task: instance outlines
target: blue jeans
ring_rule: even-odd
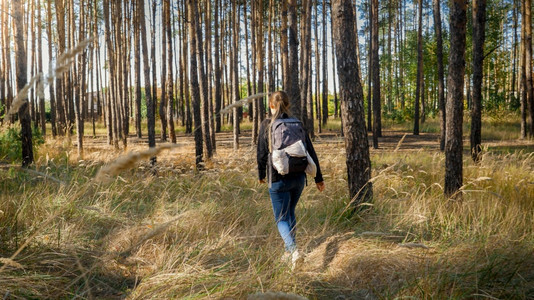
[[[296,250],[295,235],[295,228],[296,224],[295,209],[304,187],[305,183],[305,175],[303,172],[302,174],[291,178],[285,178],[279,181],[272,183],[269,191],[276,223],[280,234],[285,244],[286,251],[292,252]]]

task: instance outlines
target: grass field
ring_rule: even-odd
[[[276,229],[266,186],[257,182],[256,159],[249,132],[245,132],[239,152],[232,151],[231,132],[218,135],[217,153],[202,172],[194,170],[193,139],[180,132],[177,145],[159,153],[157,176],[152,176],[148,160],[132,161],[114,177],[95,177],[103,165],[120,170],[113,162],[128,152],[107,146],[102,125],[98,129],[97,138],[85,138],[85,157],[78,159],[74,140],[49,139],[40,147],[37,161],[30,171],[0,163],[0,296],[10,299],[42,298],[217,299],[300,299],[297,295],[311,299],[442,299],[448,298],[534,299],[534,142],[517,140],[518,126],[510,116],[504,119],[486,117],[483,126],[484,157],[478,166],[468,156],[468,128],[464,128],[465,141],[463,200],[452,201],[443,197],[444,154],[439,151],[437,120],[430,120],[423,125],[420,136],[411,136],[410,124],[385,124],[380,149],[371,151],[374,198],[365,212],[352,215],[349,204],[343,139],[339,135],[339,120],[332,120],[315,142],[327,188],[320,194],[310,180],[297,207],[298,245],[306,255],[304,264],[294,272],[281,260],[283,245]],[[146,151],[146,141],[131,140],[127,151]],[[93,133],[86,124],[87,135]]]

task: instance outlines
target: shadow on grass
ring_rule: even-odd
[[[460,248],[452,248],[442,253],[424,253],[419,250],[410,250],[399,252],[393,250],[387,255],[377,256],[374,249],[365,250],[370,255],[360,252],[346,255],[344,264],[335,269],[327,270],[326,274],[333,274],[322,280],[311,280],[308,287],[309,297],[320,299],[388,299],[403,297],[414,297],[418,299],[462,299],[466,298],[517,299],[534,299],[534,253],[528,243],[484,246],[473,246]],[[325,261],[329,259],[331,253],[324,251]]]
[[[27,249],[20,253],[16,260],[19,266],[7,266],[0,277],[0,295],[6,299],[64,299],[68,298],[95,299],[124,299],[136,284],[136,279],[129,272],[119,268],[103,255],[99,253],[83,249],[59,249],[38,247]],[[0,250],[0,256],[8,257],[12,254],[5,250]]]

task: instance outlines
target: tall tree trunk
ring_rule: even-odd
[[[372,32],[372,41],[373,39],[372,47],[373,57],[372,55],[373,67],[373,71],[372,75],[373,81],[373,95],[372,99],[373,109],[373,148],[378,149],[378,137],[382,137],[381,126],[381,106],[380,83],[380,75],[379,52],[379,39],[378,37],[379,33],[379,29],[378,0],[372,0],[373,21]]]
[[[333,69],[332,75],[332,79],[334,94],[334,113],[335,117],[340,116],[342,114],[338,111],[340,110],[336,86],[336,71],[337,59],[335,55],[334,56],[335,48],[334,42],[331,48],[332,56],[332,71]],[[331,26],[331,33],[333,37],[333,26]],[[343,137],[343,127],[341,127],[341,134]]]
[[[258,93],[260,88],[263,92],[263,73],[262,48],[263,46],[261,18],[259,16],[263,13],[262,8],[262,0],[253,0],[251,7],[252,12],[251,15],[252,39],[254,70],[253,69],[254,77],[254,83],[256,86],[256,90]],[[249,106],[249,116],[253,122],[252,139],[253,143],[256,144],[258,136],[260,124],[259,111],[259,100],[255,99]],[[249,82],[249,67],[247,66],[247,85]],[[249,51],[247,50],[248,46],[246,48],[247,64],[248,64]],[[251,95],[250,85],[248,88],[248,95]],[[244,18],[246,21],[246,10],[244,10]],[[256,83],[256,71],[258,80]],[[248,31],[246,27],[244,31]]]
[[[115,96],[118,94],[117,89],[117,85],[113,82],[116,78],[115,61],[115,52],[114,47],[112,43],[112,38],[111,23],[109,19],[110,13],[110,4],[109,0],[104,0],[104,11],[105,31],[109,63],[110,77],[110,87],[111,95],[110,101],[114,104],[108,104],[108,108],[110,109],[111,117],[111,121],[110,125],[112,132],[112,142],[115,149],[119,149],[118,140],[119,135],[118,124],[118,115],[116,102],[119,97]]]
[[[323,111],[321,111],[320,94],[320,71],[321,67],[320,63],[319,42],[318,28],[319,26],[318,4],[318,0],[315,0],[315,23],[314,27],[315,45],[315,70],[316,74],[315,79],[315,95],[316,115],[318,122],[318,129],[319,133],[322,132],[322,120],[321,115]],[[312,132],[311,130],[311,134],[314,139],[313,111],[313,104],[310,104],[308,108],[309,113],[309,117],[311,124]],[[311,73],[312,71],[310,68],[310,82],[313,77]],[[310,87],[311,89],[311,82]],[[310,57],[311,60],[311,54]]]
[[[389,55],[387,62],[387,98],[386,111],[391,112],[393,108],[392,89],[392,82],[394,78],[393,76],[392,67],[393,57],[391,37],[392,31],[392,27],[394,20],[392,14],[393,14],[392,9],[394,1],[389,1],[387,5],[388,14],[388,18],[389,22],[388,21],[387,44],[387,52]]]
[[[422,7],[423,5],[422,0],[418,0],[418,19],[419,19],[418,23],[417,54],[417,67],[416,90],[414,110],[414,126],[413,135],[419,135],[420,106],[420,102],[425,100],[421,96],[422,91],[423,77],[423,60],[422,37]]]
[[[41,0],[37,0],[37,19],[38,33],[37,37],[38,41],[37,43],[38,61],[38,73],[43,73],[42,48],[42,29],[41,4]],[[45,106],[45,102],[44,95],[39,94],[39,110],[40,114],[39,118],[42,136],[46,138],[46,121]],[[43,85],[42,79],[40,79],[40,85]]]
[[[367,100],[367,129],[371,132],[373,128],[372,117],[372,102],[373,94],[372,96],[373,76],[373,37],[372,32],[374,24],[373,19],[374,19],[373,12],[371,8],[372,4],[372,0],[369,0],[369,17],[368,34],[369,38],[368,49],[368,69],[367,67],[368,72],[367,77],[368,81]],[[373,140],[374,143],[374,137]]]
[[[486,0],[473,0],[472,17],[473,24],[472,51],[472,71],[473,75],[472,94],[471,119],[471,132],[470,136],[471,148],[471,156],[475,162],[479,162],[481,158],[481,121],[482,99],[482,87],[483,69],[484,51],[486,10]]]
[[[522,21],[521,36],[521,47],[520,53],[521,57],[520,68],[520,101],[521,127],[520,138],[525,139],[527,135],[527,94],[526,67],[525,46],[526,42],[525,33],[526,35],[525,26],[525,6],[523,1],[521,8]]]
[[[26,36],[29,35],[28,30],[31,34],[31,55],[30,74],[30,78],[34,77],[36,73],[35,66],[36,68],[36,46],[35,39],[36,41],[35,24],[35,0],[29,0],[28,3],[28,9],[31,10],[27,13],[28,19],[25,24],[26,24],[25,32]],[[35,98],[35,89],[30,89],[29,104],[30,117],[34,123],[34,127],[38,127],[37,116],[37,102]],[[27,53],[29,50],[30,44],[29,37],[25,37]]]
[[[161,138],[163,141],[167,141],[167,92],[166,88],[167,72],[167,51],[165,51],[167,46],[166,23],[166,18],[165,3],[161,7],[162,10],[161,13],[162,22],[159,24],[162,24],[161,45],[161,52],[160,56],[161,66],[161,98],[159,104],[159,112],[161,127]],[[158,23],[155,18],[154,19],[154,23]],[[172,70],[172,63],[171,68]]]
[[[164,0],[163,7],[164,5],[164,20],[163,25],[165,29],[166,38],[167,64],[167,78],[166,82],[167,100],[167,114],[166,119],[168,123],[169,133],[170,138],[172,143],[177,143],[174,122],[174,102],[173,69],[173,50],[172,46],[173,44],[172,39],[171,14],[170,4],[169,0]]]
[[[524,7],[525,5],[524,13],[525,13],[523,17],[525,21],[525,56],[526,74],[527,106],[529,112],[529,135],[531,138],[534,137],[534,90],[532,72],[532,30],[531,9],[532,7],[531,0],[524,0]]]
[[[323,111],[322,115],[323,119],[323,123],[325,126],[328,118],[328,81],[327,58],[327,23],[326,19],[327,11],[326,0],[323,0],[322,4],[323,8],[322,15],[322,23],[323,27],[322,34],[322,59],[323,63],[322,68],[322,74],[323,78],[322,83],[322,107]],[[335,115],[337,118],[337,111]]]
[[[150,78],[150,66],[148,56],[148,50],[146,26],[145,15],[145,11],[144,0],[137,0],[137,17],[139,21],[141,40],[141,44],[143,52],[143,64],[145,87],[145,92],[147,111],[147,118],[148,140],[149,148],[152,148],[156,146],[155,135],[155,119],[154,102],[151,91]],[[156,161],[156,157],[152,157],[151,160],[152,165],[155,165]]]
[[[188,43],[184,42],[189,40],[189,28],[186,29],[186,22],[183,22],[182,27],[182,56],[183,56],[181,69],[181,73],[183,76],[182,86],[184,98],[185,106],[185,119],[186,133],[192,133],[193,123],[193,119],[191,105],[191,98],[190,89],[186,87],[189,85],[190,81],[188,77],[187,70],[189,69],[187,56],[191,53],[187,49]],[[189,18],[188,5],[186,5],[186,1],[183,1],[183,9],[185,17],[183,18],[185,19]],[[192,58],[189,56],[189,62]]]
[[[0,55],[0,94],[0,116],[4,115],[7,104],[6,97],[6,82],[5,71],[6,73],[5,66],[5,58],[3,49],[8,48],[4,44],[4,38],[0,36],[0,49],[2,49]],[[3,6],[7,3],[3,2],[1,7],[0,5],[0,33],[4,34],[3,27],[5,26],[4,17]],[[4,118],[0,117],[0,124],[3,124]]]
[[[269,0],[269,4],[268,35],[267,49],[268,57],[268,86],[267,91],[272,93],[276,90],[275,83],[276,80],[275,73],[274,61],[273,56],[277,55],[273,47],[273,17],[274,11],[273,13],[274,7],[273,0]],[[261,102],[262,107],[263,105],[263,98]],[[265,118],[265,114],[260,117]]]
[[[141,110],[142,92],[141,85],[141,59],[140,30],[139,26],[135,26],[134,31],[134,50],[135,88],[135,111],[134,116],[136,132],[136,136],[139,138],[142,138],[142,130],[141,123],[142,119]],[[137,11],[139,8],[138,4],[135,7],[134,24],[139,24],[139,14]],[[134,0],[137,1],[145,1],[143,0]]]
[[[403,26],[406,22],[403,22],[405,14],[404,12],[405,6],[403,6],[403,1],[399,1],[399,18],[400,22],[399,27],[400,27],[399,34],[400,45],[399,58],[399,63],[400,69],[399,67],[400,74],[399,79],[401,88],[400,91],[400,106],[404,111],[405,105],[405,98],[404,69],[405,71],[404,62],[404,40],[405,36],[404,31],[405,30]]]
[[[12,3],[14,22],[14,29],[13,27],[15,42],[16,64],[16,77],[17,91],[20,92],[27,83],[27,54],[24,45],[24,35],[23,12],[23,0],[13,0]],[[18,112],[19,120],[21,124],[22,159],[22,167],[28,167],[34,160],[33,154],[31,120],[29,112],[29,105],[27,101],[27,96],[22,100],[26,102],[19,108]]]
[[[213,88],[213,74],[214,72],[213,67],[212,44],[212,6],[211,2],[207,1],[205,3],[206,10],[205,27],[206,27],[205,31],[206,35],[205,38],[206,52],[205,50],[207,68],[206,69],[207,96],[208,112],[208,120],[209,134],[212,156],[216,151],[216,143],[214,113],[214,106],[213,99],[214,101]]]
[[[203,141],[201,115],[200,94],[197,60],[197,43],[201,42],[196,40],[198,36],[196,32],[197,30],[198,15],[196,6],[198,2],[191,0],[187,0],[188,10],[189,37],[190,53],[190,77],[191,101],[193,112],[194,134],[195,144],[196,166],[197,170],[202,168],[203,154]]]
[[[349,189],[352,205],[356,207],[361,204],[372,200],[372,183],[369,181],[371,173],[371,167],[367,133],[365,128],[365,124],[363,102],[363,90],[360,82],[359,67],[354,49],[355,41],[354,31],[346,28],[353,28],[354,16],[350,0],[332,0],[332,14],[334,34],[333,39],[335,43],[336,55],[338,60],[337,71],[339,76],[341,105],[342,114],[345,130],[345,143],[347,159],[346,159]]]
[[[233,34],[232,40],[233,44],[232,46],[233,48],[231,61],[232,77],[232,98],[234,99],[234,103],[239,101],[240,97],[239,88],[238,76],[239,68],[238,58],[239,30],[239,22],[240,22],[238,9],[237,4],[237,0],[232,0],[232,14]],[[239,121],[238,108],[233,108],[233,140],[234,150],[239,150],[239,127],[240,125]]]
[[[247,6],[245,0],[243,7],[243,15],[245,30],[245,42],[247,87],[247,97],[255,93],[256,93],[257,87],[256,83],[257,59],[257,54],[256,31],[258,27],[256,19],[256,7],[258,7],[256,0],[252,0],[250,7],[251,13],[250,17],[251,37],[251,43],[252,51],[249,50],[248,33],[249,32],[247,24],[247,20],[248,20],[246,8]],[[248,104],[249,121],[253,122],[253,140],[255,144],[257,136],[258,128],[258,117],[255,111],[256,108],[255,101]],[[252,55],[252,64],[253,68],[252,75],[252,81],[251,83],[250,68],[250,58]],[[254,89],[252,86],[254,83]]]
[[[289,53],[288,76],[289,85],[286,90],[290,99],[291,105],[291,113],[294,117],[302,119],[301,110],[301,100],[299,85],[299,67],[298,48],[299,44],[298,39],[298,31],[297,8],[297,0],[289,0],[289,32],[288,36],[289,44]]]
[[[311,32],[311,26],[308,26],[309,20],[311,20],[311,0],[304,0],[302,1],[301,28],[301,43],[300,51],[301,49],[300,64],[300,90],[301,108],[300,106],[301,119],[308,133],[313,132],[313,127],[309,126],[312,121],[313,122],[313,109],[309,112],[308,111],[308,103],[312,103],[312,99],[308,99],[308,87],[311,83],[309,76],[311,66],[309,64],[311,53],[311,44],[309,39]],[[312,115],[311,121],[308,114],[308,113]]]
[[[215,94],[215,131],[220,133],[221,129],[221,118],[220,114],[222,97],[222,84],[220,60],[220,54],[219,25],[219,16],[220,0],[215,0],[214,23],[214,42],[215,46],[214,53],[215,74],[214,78]]]
[[[8,96],[10,89],[11,89],[10,84],[10,53],[8,45],[10,40],[9,31],[8,12],[9,10],[8,1],[1,1],[2,4],[0,8],[1,23],[1,27],[0,32],[3,34],[0,38],[1,45],[2,67],[0,70],[0,98],[2,99],[4,107],[0,107],[0,115],[4,115],[6,111],[10,110],[11,104],[11,100]],[[1,119],[0,123],[3,123],[4,118],[0,118]]]
[[[257,32],[256,42],[257,44],[256,67],[258,75],[257,93],[264,93],[265,63],[265,59],[264,40],[263,7],[263,0],[259,0],[256,11],[256,22],[258,31]],[[263,98],[258,98],[254,100],[255,106],[255,126],[258,133],[260,126],[264,118],[265,113],[263,101]],[[255,140],[257,143],[257,135]]]
[[[463,99],[465,66],[466,26],[466,0],[452,0],[450,7],[450,42],[448,84],[447,102],[446,106],[447,110],[446,130],[445,163],[445,179],[444,192],[446,196],[451,197],[456,195],[462,185],[463,180],[462,163],[462,152],[463,148],[462,135],[463,107]]]
[[[289,58],[288,53],[289,55],[288,40],[288,0],[282,0],[281,37],[281,52],[283,80],[283,90],[289,91],[290,87],[289,78]]]
[[[198,77],[200,93],[201,117],[203,141],[205,154],[207,159],[211,159],[213,152],[211,144],[209,121],[209,100],[207,78],[205,70],[205,66],[204,53],[202,45],[203,38],[201,28],[200,19],[200,15],[198,11],[198,7],[195,5],[192,12],[197,21],[194,22],[196,36],[196,49],[197,55]]]
[[[440,150],[443,151],[445,147],[446,115],[445,106],[444,83],[444,76],[443,53],[443,46],[441,28],[441,17],[440,0],[433,0],[434,26],[435,30],[437,45],[436,53],[437,59],[438,92],[439,113],[440,117]]]
[[[83,105],[84,90],[84,77],[83,77],[85,69],[85,49],[83,54],[78,56],[78,69],[80,72],[80,74],[75,82],[75,87],[74,106],[76,122],[77,144],[78,157],[83,160],[83,148],[84,126],[83,113],[82,109]],[[80,16],[79,33],[78,37],[80,42],[84,40],[85,36],[84,25],[85,5],[82,0],[81,0],[80,5]],[[74,5],[71,1],[71,11],[75,10],[74,9]],[[70,29],[74,31],[74,26]]]
[[[516,89],[517,57],[517,48],[518,40],[517,36],[518,18],[518,0],[513,0],[513,12],[512,10],[513,18],[513,24],[512,57],[512,68],[510,92],[509,95],[508,100],[510,104],[515,103],[517,98],[516,93]]]
[[[65,113],[65,105],[66,107],[65,97],[66,89],[64,85],[64,80],[61,78],[56,78],[56,114],[59,120],[58,135],[64,135],[67,130],[67,116]],[[66,47],[65,42],[65,15],[62,13],[56,14],[57,18],[58,45],[57,58],[64,52]],[[64,12],[65,8],[62,0],[55,0],[56,12],[59,11]]]

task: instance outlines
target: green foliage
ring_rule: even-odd
[[[391,120],[395,122],[400,122],[409,121],[413,120],[414,113],[413,106],[408,106],[403,109],[399,108],[389,111],[385,110],[383,113],[383,118]]]
[[[22,143],[20,131],[20,126],[10,126],[0,132],[0,161],[6,161],[10,163],[18,162],[22,161]],[[44,144],[44,138],[39,128],[33,126],[32,131],[32,143],[34,156],[36,156],[39,145]]]
[[[21,152],[22,144],[21,146],[20,128],[10,127],[0,133],[0,160],[6,160],[11,162],[21,160]]]

